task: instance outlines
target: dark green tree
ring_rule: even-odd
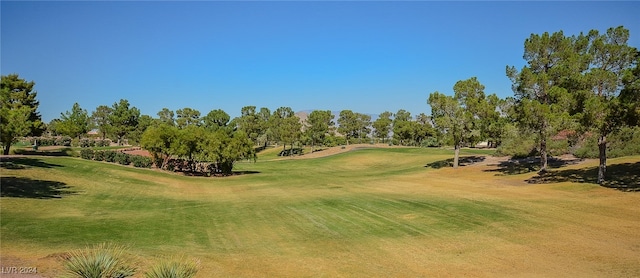
[[[113,104],[112,108],[112,112],[109,116],[109,121],[111,125],[110,129],[117,140],[119,146],[123,143],[123,139],[127,138],[128,135],[135,130],[138,124],[138,120],[140,116],[140,112],[138,108],[134,107],[130,107],[128,100],[122,99],[118,102]]]
[[[230,120],[230,116],[224,111],[220,109],[210,111],[206,116],[202,117],[202,124],[206,129],[215,130],[222,128],[226,128]]]
[[[96,110],[92,112],[91,119],[92,125],[98,128],[102,138],[104,140],[109,132],[111,127],[110,116],[113,111],[111,108],[105,105],[101,105],[96,108]]]
[[[512,80],[515,97],[514,115],[521,128],[531,130],[537,133],[538,148],[541,158],[540,172],[547,170],[547,141],[553,132],[563,128],[563,123],[570,122],[569,112],[573,99],[566,89],[567,78],[572,78],[584,69],[575,41],[581,41],[582,38],[569,38],[564,36],[563,32],[559,31],[552,34],[546,32],[541,35],[533,34],[525,40],[523,57],[528,64],[519,71],[514,67],[507,66],[506,70],[507,76]]]
[[[339,125],[337,131],[344,136],[348,145],[350,143],[350,139],[358,137],[358,133],[359,129],[358,124],[358,119],[357,114],[350,110],[342,110],[339,115],[339,117],[337,121]]]
[[[393,114],[390,112],[386,111],[382,113],[378,116],[378,117],[372,124],[372,126],[374,130],[375,137],[376,137],[382,140],[382,143],[385,143],[385,141],[389,136],[389,134],[391,130],[391,126],[392,122],[391,118]]]
[[[306,128],[306,132],[311,139],[312,147],[312,151],[313,153],[316,143],[320,142],[324,142],[326,136],[334,125],[333,119],[334,117],[330,110],[315,110],[310,113],[306,122],[307,126]]]
[[[61,113],[60,122],[57,126],[57,131],[63,135],[69,136],[75,138],[80,138],[88,132],[89,130],[90,119],[87,111],[81,108],[77,101],[72,107],[71,111],[66,111],[65,113]]]
[[[169,108],[162,108],[162,110],[157,113],[157,114],[159,118],[160,122],[167,124],[171,126],[174,126],[175,124],[174,112],[173,111],[168,109]]]
[[[16,142],[17,138],[30,135],[37,136],[41,134],[44,128],[40,115],[37,111],[39,104],[36,98],[38,93],[33,90],[35,83],[32,81],[28,82],[24,79],[20,78],[17,74],[1,75],[0,96],[0,142],[3,147],[3,153],[8,156],[11,145]]]
[[[176,123],[179,128],[185,128],[185,127],[193,125],[198,126],[201,124],[202,119],[200,118],[201,114],[198,110],[190,108],[186,107],[188,108],[179,109],[175,112],[177,116]]]
[[[623,123],[625,107],[620,101],[619,94],[623,84],[623,78],[631,72],[637,49],[628,46],[629,31],[621,26],[616,28],[609,28],[605,34],[600,34],[596,29],[589,32],[590,43],[588,49],[588,53],[590,60],[590,66],[585,76],[591,90],[584,103],[583,118],[582,124],[598,133],[599,162],[598,183],[603,184],[605,180],[607,153],[607,136]]]

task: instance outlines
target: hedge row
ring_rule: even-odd
[[[31,145],[37,144],[39,146],[62,146],[85,147],[103,147],[110,146],[112,142],[109,138],[104,140],[88,138],[74,139],[68,136],[57,136],[55,137],[33,137],[27,138]]]
[[[148,157],[144,156],[136,155],[132,155],[117,151],[108,150],[104,151],[95,151],[91,149],[83,149],[80,153],[81,158],[89,160],[102,161],[121,164],[122,165],[128,165],[132,164],[134,167],[145,168],[150,168],[153,164],[152,159]]]

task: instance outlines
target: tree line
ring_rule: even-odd
[[[453,87],[453,96],[433,91],[426,101],[431,107],[431,116],[422,113],[414,117],[407,111],[401,109],[395,113],[384,111],[373,122],[370,115],[344,110],[337,115],[327,110],[313,110],[303,122],[291,107],[281,107],[273,111],[266,107],[246,106],[242,108],[240,116],[233,119],[224,111],[216,109],[203,116],[200,111],[187,107],[173,111],[165,107],[154,117],[140,114],[139,110],[124,99],[110,106],[100,105],[90,114],[77,103],[48,124],[43,124],[36,110],[38,105],[33,81],[28,82],[15,74],[2,77],[2,143],[6,155],[18,136],[38,135],[45,131],[49,134],[80,138],[95,127],[103,139],[110,138],[119,144],[126,142],[140,145],[151,152],[158,167],[166,167],[171,157],[178,157],[187,161],[192,168],[200,162],[211,162],[216,173],[229,173],[235,161],[254,158],[257,148],[280,143],[284,151],[297,145],[311,146],[313,152],[317,146],[331,146],[354,143],[386,143],[409,146],[455,146],[454,167],[457,167],[459,148],[485,141],[492,147],[501,147],[503,152],[510,153],[509,146],[528,146],[520,142],[535,142],[528,154],[540,156],[540,171],[547,171],[550,139],[562,133],[578,138],[596,137],[600,162],[598,182],[604,182],[609,137],[623,128],[640,125],[640,77],[638,49],[628,45],[629,31],[622,27],[609,29],[602,34],[596,30],[567,37],[562,31],[553,33],[533,34],[525,40],[523,57],[527,64],[520,69],[510,66],[506,66],[506,75],[512,82],[513,96],[501,99],[495,94],[486,94],[484,85],[475,77],[456,82]]]

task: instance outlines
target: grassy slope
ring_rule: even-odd
[[[602,188],[592,184],[567,182],[533,185],[522,182],[533,174],[500,176],[479,166],[469,166],[456,170],[445,168],[436,170],[423,167],[428,163],[450,158],[451,151],[400,148],[396,149],[366,149],[318,159],[269,161],[238,164],[238,170],[260,172],[226,178],[185,177],[172,174],[62,157],[31,158],[15,161],[25,169],[1,169],[3,185],[32,186],[28,197],[3,197],[0,204],[2,256],[37,258],[98,242],[109,241],[128,245],[144,259],[171,253],[184,253],[202,260],[201,277],[218,276],[388,276],[511,276],[515,275],[640,276],[640,218],[640,195]],[[611,164],[640,160],[633,157],[609,160]]]

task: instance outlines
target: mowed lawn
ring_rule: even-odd
[[[244,174],[223,178],[189,177],[175,174],[65,157],[25,157],[3,162],[0,222],[1,258],[37,267],[42,276],[58,276],[61,272],[61,253],[96,243],[110,242],[128,246],[142,270],[158,258],[170,255],[184,255],[201,261],[198,277],[367,277],[476,276],[635,277],[640,276],[640,193],[604,188],[590,182],[595,160],[558,168],[568,178],[533,184],[525,182],[536,173],[516,174],[492,162],[494,158],[457,169],[442,166],[441,161],[451,158],[452,150],[408,148],[361,149],[316,159],[259,160],[255,163],[240,162],[235,169]],[[640,156],[609,160],[610,170],[627,175],[620,181],[640,183]],[[462,155],[481,156],[483,151],[465,150]]]

